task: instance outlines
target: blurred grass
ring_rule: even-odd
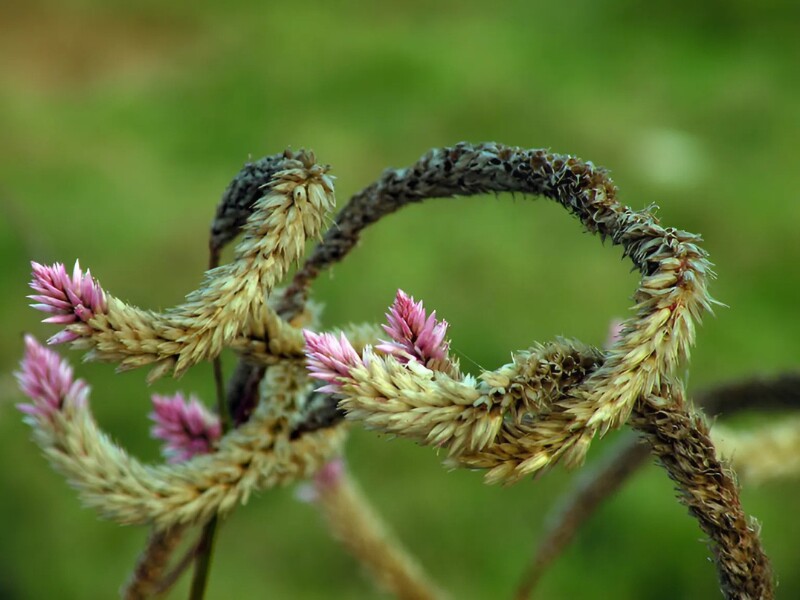
[[[433,146],[486,139],[571,153],[611,168],[623,200],[636,207],[658,202],[663,223],[702,233],[720,276],[711,293],[730,306],[705,322],[691,365],[692,386],[797,367],[800,345],[797,323],[800,206],[793,177],[800,157],[800,48],[795,41],[800,7],[793,2],[678,2],[656,7],[628,1],[553,3],[418,2],[176,3],[77,1],[4,6],[0,34],[0,323],[5,334],[0,345],[0,434],[3,462],[0,505],[0,598],[108,598],[125,578],[146,532],[98,521],[39,457],[11,404],[17,399],[11,378],[26,330],[42,338],[52,333],[24,303],[30,260],[71,262],[78,256],[114,294],[145,307],[169,307],[196,285],[204,268],[207,226],[224,186],[247,158],[305,145],[334,166],[340,203],[388,166],[404,166]],[[450,320],[454,346],[468,365],[496,366],[506,361],[510,350],[563,334],[600,344],[611,317],[625,314],[636,279],[614,248],[600,248],[564,211],[546,201],[489,197],[413,206],[368,230],[359,249],[316,285],[316,297],[326,302],[325,324],[378,319],[400,286]],[[430,451],[356,431],[347,451],[353,470],[400,535],[456,597],[509,597],[549,507],[572,475],[559,470],[541,479],[505,489],[483,486],[479,473],[446,473]],[[542,598],[714,598],[717,586],[698,528],[674,499],[670,483],[656,467],[648,468],[596,515],[542,584]],[[313,511],[284,490],[264,494],[225,522],[210,582],[210,598],[361,598],[375,595],[351,561],[329,540]],[[798,482],[781,482],[743,491],[745,507],[758,518],[785,598],[800,596]],[[149,408],[142,372],[114,375],[109,365],[81,365],[77,370],[94,385],[93,405],[103,425],[140,457],[156,459],[144,416]],[[202,366],[178,382],[158,382],[158,391],[182,388],[212,399],[210,370]]]

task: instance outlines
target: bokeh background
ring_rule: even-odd
[[[180,2],[86,0],[34,1],[0,7],[0,538],[0,598],[111,598],[126,577],[147,533],[97,520],[40,457],[12,404],[19,399],[11,374],[20,356],[24,331],[43,338],[53,333],[25,303],[30,261],[82,261],[112,293],[144,307],[171,307],[198,284],[205,265],[208,224],[226,183],[248,158],[305,145],[334,166],[340,204],[389,166],[406,166],[432,146],[488,140],[575,154],[611,169],[623,201],[637,208],[656,202],[663,223],[702,233],[719,273],[711,292],[727,305],[703,326],[688,375],[695,390],[720,381],[796,369],[800,348],[797,312],[800,208],[796,177],[800,160],[800,5],[790,1],[568,2],[399,1],[389,2]],[[494,196],[409,207],[367,231],[360,248],[316,284],[314,297],[326,303],[325,324],[378,320],[400,286],[450,321],[453,346],[468,369],[499,366],[513,350],[562,334],[601,344],[611,318],[626,315],[637,277],[615,249],[587,235],[566,212],[548,201]],[[351,467],[399,535],[455,598],[509,598],[537,538],[546,512],[575,475],[561,470],[510,488],[485,486],[479,473],[445,471],[433,451],[355,430],[346,453]],[[645,469],[595,515],[541,584],[542,598],[712,598],[718,595],[715,574],[697,525],[674,500],[671,482],[655,465]],[[287,489],[262,494],[227,520],[219,538],[208,598],[375,598],[358,567],[330,540],[315,511]],[[148,391],[142,371],[116,375],[110,365],[85,364],[77,370],[93,384],[93,406],[102,424],[137,456],[156,461],[157,447],[148,437],[149,393],[182,389],[212,400],[211,369],[201,365],[178,382],[161,381]],[[800,597],[800,483],[786,480],[743,490],[745,508],[760,520],[784,599]],[[609,448],[610,440],[596,441],[590,460]],[[171,597],[185,597],[185,581]]]

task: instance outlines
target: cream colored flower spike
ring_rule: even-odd
[[[120,371],[156,363],[150,381],[172,371],[178,377],[194,364],[216,357],[224,347],[245,334],[251,326],[262,327],[275,347],[283,351],[299,352],[302,347],[302,336],[278,317],[265,300],[293,263],[301,259],[307,240],[320,237],[325,218],[335,206],[333,181],[326,166],[317,165],[314,153],[301,151],[289,156],[267,186],[267,193],[254,204],[252,213],[242,229],[243,238],[236,248],[233,262],[207,272],[200,288],[190,293],[183,304],[162,312],[146,311],[130,305],[102,290],[88,273],[84,276],[77,265],[75,278],[57,277],[48,271],[58,268],[34,265],[33,289],[38,290],[55,279],[59,285],[46,288],[47,297],[35,306],[50,311],[55,303],[58,308],[85,318],[57,322],[72,323],[52,342],[71,341],[74,348],[88,350],[87,358],[119,363]],[[91,298],[102,297],[102,305],[90,311],[76,304],[81,298],[69,292],[82,286],[95,291]]]

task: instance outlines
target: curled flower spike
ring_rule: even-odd
[[[56,313],[48,321],[67,325],[66,330],[51,339],[50,343],[71,342],[74,349],[87,351],[87,359],[117,362],[121,371],[153,364],[150,381],[171,372],[177,377],[199,362],[216,358],[225,346],[245,346],[252,333],[268,345],[270,362],[274,362],[277,356],[302,356],[303,341],[300,331],[281,318],[268,301],[269,294],[304,252],[307,241],[319,236],[327,215],[335,205],[333,181],[326,166],[317,164],[313,152],[299,152],[286,154],[281,170],[274,173],[266,187],[266,193],[253,204],[252,212],[241,229],[242,239],[236,247],[233,262],[207,270],[201,285],[186,296],[185,302],[161,312],[140,309],[104,292],[88,273],[84,275],[77,264],[72,279],[60,264],[49,267],[34,264],[32,287],[38,292],[36,308]]]
[[[20,364],[20,370],[15,373],[21,391],[33,401],[30,403],[18,404],[17,408],[22,412],[38,420],[51,418],[53,414],[68,406],[80,409],[86,407],[89,387],[82,379],[74,379],[72,367],[54,352],[40,345],[33,336],[27,335],[25,339],[26,349],[25,354]]]
[[[154,394],[152,398],[154,409],[150,417],[155,423],[151,430],[151,436],[164,442],[162,453],[170,463],[181,462],[199,454],[210,453],[221,435],[221,424],[218,416],[213,414],[193,396],[187,401],[180,392],[172,396],[165,396]]]
[[[380,343],[376,349],[394,356],[403,364],[412,358],[424,365],[433,360],[441,361],[447,358],[450,343],[445,339],[448,326],[446,321],[436,321],[436,310],[428,316],[421,301],[415,303],[414,298],[409,296],[403,290],[398,290],[394,303],[386,314],[388,325],[381,326],[393,341]]]
[[[76,260],[71,278],[62,263],[56,263],[50,267],[36,262],[31,262],[33,278],[29,286],[37,293],[27,297],[35,302],[31,307],[54,315],[45,319],[44,322],[68,325],[87,322],[97,314],[105,313],[107,309],[105,293],[100,285],[91,275],[90,271],[83,272],[78,261]],[[71,328],[67,328],[49,339],[48,344],[56,344],[72,341],[82,336]]]
[[[340,379],[349,379],[352,370],[365,364],[365,363],[342,332],[338,339],[334,334],[326,333],[318,334],[308,330],[303,331],[306,343],[306,353],[309,372],[311,377],[329,383],[316,390],[325,393],[338,393],[341,388]]]

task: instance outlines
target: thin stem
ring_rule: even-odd
[[[154,590],[154,595],[159,596],[166,594],[177,582],[183,574],[189,567],[192,563],[197,555],[200,542],[200,537],[187,550],[175,566],[163,577]]]
[[[339,462],[333,461],[319,472],[316,479],[317,505],[323,515],[332,534],[365,569],[379,588],[402,600],[438,600],[446,597],[431,580],[421,566],[392,534],[377,512]]]
[[[185,529],[179,525],[165,530],[152,530],[149,536],[145,548],[139,557],[133,572],[120,591],[120,596],[126,600],[137,600],[150,597],[156,592],[160,586],[159,582],[172,554],[181,541]]]
[[[625,481],[642,466],[647,463],[650,456],[650,449],[634,437],[626,436],[595,466],[580,477],[572,489],[556,503],[556,507],[548,517],[544,536],[523,575],[515,595],[516,600],[525,600],[530,596],[546,570],[572,540],[579,528],[595,511],[603,502],[621,488]]]
[[[231,430],[232,426],[232,421],[226,398],[223,372],[221,358],[217,356],[213,361],[213,374],[215,383],[217,410],[220,418],[221,426],[223,433]]]
[[[189,597],[189,600],[203,600],[205,593],[212,557],[213,549],[218,522],[218,516],[215,515],[204,527],[197,549],[197,552]]]
[[[205,594],[212,556],[219,516],[215,515],[204,527],[195,553],[195,565],[190,592],[189,600],[202,600]],[[217,406],[223,434],[231,429],[231,417],[227,406],[222,367],[220,356],[213,359],[213,372],[215,384]],[[216,267],[219,261],[219,254],[211,244],[210,249],[209,265],[212,269]]]

